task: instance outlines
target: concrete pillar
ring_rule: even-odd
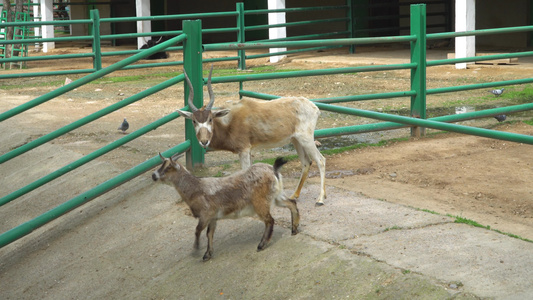
[[[53,0],[42,0],[40,5],[41,11],[41,21],[53,21]],[[42,33],[42,39],[50,38],[54,38],[54,30],[53,25],[41,25]],[[55,48],[55,42],[43,42],[43,52],[47,52]]]
[[[456,0],[455,3],[456,8],[455,23],[455,31],[458,32],[475,30],[475,0]],[[470,36],[466,37],[455,37],[455,57],[458,58],[471,57],[475,56],[476,51],[475,48],[475,36]],[[456,69],[467,69],[467,63],[456,63]]]
[[[34,19],[34,21],[41,21],[40,16],[41,16],[40,11],[40,5],[33,5],[32,8]],[[37,36],[41,36],[41,29],[39,26],[35,26],[37,27],[34,27],[34,35]],[[40,50],[40,43],[35,43],[35,50],[38,51]],[[32,0],[32,3],[35,4],[39,4],[39,0]]]
[[[285,13],[268,13],[268,21],[269,25],[279,24],[286,23]],[[278,27],[276,28],[269,28],[269,39],[286,38],[286,27]],[[285,0],[268,0],[268,9],[285,9]],[[281,55],[277,56],[270,56],[270,62],[273,63],[277,62],[287,55]],[[270,53],[275,53],[285,51],[288,49],[286,48],[270,48]]]
[[[139,17],[151,16],[150,5],[150,1],[148,0],[136,0],[136,16]],[[151,32],[151,23],[150,19],[145,21],[137,21],[137,33],[142,33]],[[137,40],[138,47],[137,48],[139,49],[145,44],[148,39],[151,39],[148,37],[138,37]]]

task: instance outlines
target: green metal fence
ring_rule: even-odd
[[[183,33],[183,30],[149,32],[147,33],[100,34],[100,28],[106,24],[115,25],[119,23],[143,21],[157,21],[198,19],[221,18],[223,24],[236,24],[232,27],[210,28],[203,28],[202,35],[212,35],[224,33],[235,33],[235,42],[242,43],[246,41],[246,33],[278,27],[300,27],[323,23],[345,23],[346,30],[329,32],[311,35],[294,35],[281,40],[293,40],[315,38],[327,38],[345,36],[351,37],[352,31],[351,18],[349,5],[333,6],[307,7],[273,10],[263,9],[245,11],[243,3],[236,3],[236,11],[223,12],[201,13],[138,17],[100,18],[97,10],[91,10],[89,19],[40,22],[10,22],[0,23],[0,29],[12,26],[19,26],[32,27],[44,25],[64,26],[85,24],[89,26],[89,34],[84,36],[72,36],[52,38],[28,38],[23,41],[0,41],[0,46],[8,44],[31,44],[49,42],[87,42],[92,44],[92,52],[61,55],[32,55],[28,57],[19,57],[0,59],[0,64],[11,62],[24,63],[32,61],[38,61],[64,59],[91,59],[93,63],[93,68],[85,69],[42,72],[29,72],[13,74],[0,74],[0,79],[42,76],[91,73],[103,68],[102,59],[106,57],[136,54],[144,50],[102,51],[102,42],[108,41],[115,45],[117,40],[145,37],[149,39],[157,36],[166,38],[178,36]],[[272,25],[267,24],[246,26],[245,17],[253,15],[266,15],[273,12],[300,13],[318,10],[337,10],[345,12],[346,17],[317,20],[310,20]],[[271,54],[246,55],[245,50],[238,50],[235,56],[206,59],[205,62],[230,61],[238,61],[239,69],[245,69],[245,60],[268,56]],[[184,61],[170,61],[132,64],[123,68],[123,70],[140,68],[183,65]],[[281,55],[304,51],[311,51],[328,48],[333,46],[322,46],[305,49],[295,49],[275,54]],[[184,47],[176,45],[165,49],[167,51],[182,51]]]
[[[202,75],[202,51],[226,50],[261,49],[271,47],[304,47],[354,45],[378,43],[411,42],[411,62],[404,64],[286,72],[271,74],[254,74],[214,77],[211,83],[236,82],[305,76],[320,76],[334,74],[406,69],[411,71],[411,81],[410,90],[400,92],[314,99],[319,109],[387,121],[382,123],[316,130],[315,137],[322,137],[390,129],[408,126],[415,128],[414,133],[420,133],[419,128],[431,128],[523,143],[533,144],[533,136],[502,132],[447,123],[473,118],[484,117],[533,109],[533,103],[493,109],[465,114],[426,119],[426,95],[431,94],[522,83],[533,82],[532,78],[426,90],[426,68],[433,65],[450,64],[459,62],[485,60],[486,56],[463,59],[451,59],[429,63],[426,59],[426,40],[447,37],[508,32],[515,30],[524,31],[533,31],[533,26],[466,32],[425,35],[425,5],[412,5],[411,10],[411,31],[409,35],[392,37],[325,40],[285,41],[267,43],[233,43],[210,45],[202,45],[201,21],[184,21],[183,26],[184,34],[145,51],[140,52],[125,60],[87,76],[57,90],[4,113],[0,114],[0,121],[7,119],[76,87],[120,69],[144,57],[168,48],[179,42],[184,41],[184,67],[190,78],[195,90],[194,104],[198,107],[202,107],[203,91],[202,86],[206,80]],[[160,162],[156,156],[134,168],[70,200],[56,208],[7,232],[0,235],[0,248],[8,244],[63,214],[156,166]],[[38,180],[24,188],[9,194],[0,199],[0,205],[7,203],[71,170],[157,127],[178,117],[178,113],[173,113],[87,156]],[[411,101],[410,117],[400,116],[332,105],[332,103],[394,97],[409,97]],[[142,94],[131,97],[113,106],[84,118],[61,129],[0,156],[0,163],[7,161],[56,137],[108,113],[113,110],[138,100],[147,95]],[[196,141],[191,121],[186,120],[186,142],[164,152],[165,156],[188,150],[187,162],[191,167],[204,161],[204,152]],[[180,75],[155,87],[145,92],[148,94],[182,81],[184,75]],[[255,93],[251,91],[241,90],[239,94],[265,99],[273,99],[279,96]],[[514,54],[494,55],[489,59],[532,55],[528,52]],[[186,84],[184,99],[188,96],[189,88]]]
[[[150,159],[127,171],[75,197],[39,216],[16,227],[0,235],[0,248],[30,233],[37,228],[55,219],[77,207],[136,177],[153,168],[161,162],[159,156],[155,156]],[[184,42],[187,53],[196,54],[198,44],[201,44],[201,39],[195,43],[188,43],[184,40],[189,36],[197,36],[200,31],[200,21],[190,21],[184,27],[185,33],[156,46],[94,73],[86,76],[63,87],[37,98],[25,104],[0,114],[0,122],[23,112],[80,86],[126,66],[154,53],[161,51],[179,42]],[[117,148],[126,143],[179,117],[179,113],[175,112],[139,129],[116,141],[93,152],[37,180],[20,189],[10,193],[0,198],[0,207],[37,188]],[[129,104],[133,103],[147,96],[184,80],[184,75],[182,74],[99,111],[2,155],[0,159],[1,164],[60,136]],[[201,51],[199,64],[193,54],[190,59],[188,55],[186,70],[190,74],[194,85],[199,87],[203,82],[201,76]],[[164,152],[163,155],[167,157],[195,147],[196,141],[186,140],[186,141]],[[202,87],[195,93],[194,104],[202,106],[203,98]],[[200,78],[198,72],[193,70],[193,62],[200,67]]]

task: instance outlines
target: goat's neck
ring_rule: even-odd
[[[193,198],[194,194],[198,193],[198,191],[201,187],[200,179],[193,175],[187,170],[182,170],[178,173],[173,174],[171,180],[174,186],[184,201],[185,201],[189,204],[190,200]]]
[[[240,150],[238,146],[239,143],[236,141],[233,133],[235,129],[231,126],[225,123],[217,118],[213,119],[213,135],[211,139],[210,147],[219,150],[224,150],[231,151],[238,154]]]

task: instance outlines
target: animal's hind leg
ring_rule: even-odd
[[[325,182],[326,164],[326,160],[325,158],[316,147],[313,141],[313,145],[309,144],[307,148],[309,157],[314,161],[315,161],[318,167],[320,175],[320,193],[316,201],[316,205],[322,205],[324,204],[323,200],[327,197],[326,195]]]
[[[276,199],[276,205],[282,207],[288,207],[291,212],[292,235],[296,235],[298,232],[298,228],[300,219],[299,212],[297,206],[296,201],[291,199],[286,199],[286,197],[282,195],[279,199]]]
[[[270,214],[271,213],[268,213],[264,216],[260,216],[263,220],[265,224],[265,230],[262,238],[257,248],[257,251],[262,251],[265,247],[269,242],[272,236],[274,223],[274,220]]]
[[[215,229],[216,229],[217,221],[218,220],[214,219],[209,223],[206,234],[208,242],[207,245],[207,250],[203,257],[203,261],[207,261],[207,260],[211,259],[213,252],[213,240]]]
[[[311,164],[311,160],[307,155],[299,141],[293,138],[292,142],[296,150],[302,165],[302,171],[298,185],[295,191],[291,197],[290,195],[290,199],[296,199],[299,197],[301,190],[303,187],[304,183],[308,176],[309,171]]]
[[[326,197],[325,184],[325,164],[326,160],[317,148],[313,138],[301,137],[297,140],[294,140],[293,142],[303,165],[304,163],[303,157],[309,162],[310,167],[311,161],[316,162],[320,173],[321,183],[320,189],[320,193],[316,201],[316,205],[323,205]],[[299,193],[303,185],[302,178],[305,182],[305,178],[302,177],[298,189],[295,193]],[[308,166],[306,172],[306,178],[309,171],[309,167]]]

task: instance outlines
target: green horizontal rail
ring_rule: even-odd
[[[0,59],[0,63],[16,61],[32,61],[51,60],[64,59],[85,58],[93,58],[95,57],[94,53],[82,53],[80,54],[70,54],[60,55],[38,56],[21,57],[17,58],[10,58]]]
[[[478,36],[498,34],[511,33],[522,32],[533,31],[533,26],[517,26],[515,27],[510,27],[487,29],[482,29],[469,31],[455,32],[437,33],[427,34],[426,39],[430,40],[433,39],[440,39],[456,37],[471,36],[473,35]]]
[[[479,136],[489,138],[519,143],[523,143],[533,145],[533,136],[515,133],[499,131],[453,124],[445,123],[440,121],[436,121],[428,119],[427,120],[407,117],[387,114],[365,110],[320,103],[314,103],[321,109],[336,112],[350,114],[358,116],[403,124],[414,126],[430,128],[461,133]]]
[[[0,248],[1,248],[26,235],[38,228],[78,207],[103,194],[152,169],[161,163],[161,158],[157,155],[150,159],[136,166],[117,176],[112,178],[97,186],[77,196],[33,219],[22,224],[0,235]],[[191,142],[186,141],[162,153],[162,156],[169,157],[177,153],[184,152],[190,148]]]
[[[72,36],[70,37],[46,38],[31,39],[27,39],[5,40],[0,40],[0,45],[3,44],[31,44],[35,43],[52,42],[59,42],[74,41],[87,40],[91,40],[94,38],[91,36]]]
[[[310,7],[301,7],[295,8],[273,9],[265,9],[251,10],[247,10],[245,11],[245,15],[261,14],[273,13],[288,12],[304,12],[320,10],[329,10],[346,9],[350,7],[346,5],[340,5],[338,6],[332,6]]]
[[[497,59],[513,58],[533,56],[533,51],[525,51],[527,52],[508,53],[488,55],[479,56],[463,58],[459,58],[439,60],[429,61],[427,62],[427,66],[433,66],[449,64],[477,61],[483,61]]]
[[[0,74],[0,79],[21,78],[36,77],[40,76],[61,75],[81,74],[86,73],[92,73],[96,71],[96,69],[92,68],[94,69],[87,69],[69,70],[57,71],[49,72],[45,72],[23,73],[17,73],[3,74],[5,75]]]
[[[0,157],[0,164],[20,155],[73,130],[124,107],[152,94],[153,94],[184,80],[184,75],[180,73],[180,75],[165,81],[134,95],[127,98],[89,115],[61,128],[25,144],[1,156]]]
[[[349,21],[349,18],[333,18],[329,19],[324,19],[308,21],[289,22],[277,24],[264,25],[260,25],[246,26],[245,29],[248,30],[259,30],[272,28],[283,27],[293,27],[297,26],[310,25],[322,23],[343,22]]]
[[[315,34],[303,35],[297,36],[293,36],[282,38],[272,39],[254,40],[255,43],[264,42],[273,42],[284,41],[301,40],[312,39],[328,37],[340,35],[346,35],[350,33],[350,31],[340,31],[336,32],[325,33]]]
[[[394,98],[401,97],[408,97],[416,95],[416,91],[404,91],[402,92],[394,92],[374,94],[356,95],[334,97],[324,98],[318,98],[312,99],[313,102],[328,103],[335,103],[350,102],[367,100],[384,99]],[[268,100],[279,98],[279,96],[275,96],[268,94],[254,92],[250,91],[242,90],[238,92],[240,96],[244,96],[261,99]]]
[[[246,55],[247,60],[248,59],[253,59],[267,57],[277,55],[286,55],[296,53],[307,52],[312,51],[316,51],[326,49],[343,47],[341,46],[320,46],[322,47],[318,47],[306,48],[298,49],[283,51],[272,53],[257,54],[251,55]]]
[[[69,172],[74,170],[83,165],[117,148],[173,120],[180,116],[176,111],[166,116],[135,131],[130,133],[119,139],[91,153],[86,155],[79,159],[23,187],[7,195],[0,198],[0,206],[8,203],[36,189]],[[183,109],[189,109],[187,107]]]
[[[352,38],[328,40],[317,40],[295,41],[276,42],[254,43],[238,43],[214,44],[204,45],[204,51],[231,50],[254,49],[274,48],[291,47],[307,47],[331,45],[348,45],[375,44],[386,43],[407,42],[416,40],[416,36],[412,35],[406,36],[383,37],[369,38]]]
[[[151,16],[137,17],[127,17],[105,18],[101,18],[100,21],[103,22],[113,22],[111,23],[120,22],[133,22],[140,21],[155,20],[155,21],[159,20],[190,19],[206,18],[217,17],[236,16],[238,13],[235,11],[231,11],[227,12],[223,12],[201,13],[181,14],[167,15]]]
[[[415,63],[407,63],[405,64],[379,65],[370,66],[354,67],[341,68],[323,69],[316,70],[296,71],[282,72],[276,73],[254,74],[212,77],[212,84],[220,83],[235,82],[259,80],[288,78],[310,76],[314,76],[338,74],[348,73],[367,72],[388,70],[411,69],[417,66]]]
[[[120,69],[157,52],[159,52],[174,44],[183,41],[186,37],[185,33],[158,45],[141,52],[123,60],[103,69],[97,71],[60,88],[32,100],[24,104],[7,111],[0,114],[0,122],[41,104],[47,101],[81,86],[94,80],[102,77],[112,72]]]
[[[375,119],[399,123],[414,126],[430,128],[466,134],[490,138],[522,143],[531,144],[533,145],[533,136],[499,131],[447,123],[426,119],[420,119],[394,115],[370,111],[352,108],[330,105],[331,104],[318,103],[314,103],[321,109],[335,112],[355,115]]]
[[[533,82],[533,78],[525,78],[523,79],[519,79],[503,81],[499,81],[484,83],[468,85],[457,86],[437,88],[431,89],[427,89],[427,94],[434,94],[452,92],[462,91],[475,89],[488,88],[497,87],[505,85],[524,84]]]
[[[12,22],[6,22],[0,23],[0,28],[7,27],[20,26],[24,26],[35,27],[43,25],[56,25],[58,26],[74,24],[92,24],[93,21],[90,19],[81,19],[79,20],[74,20],[62,21],[58,20],[50,21],[34,21]]]

